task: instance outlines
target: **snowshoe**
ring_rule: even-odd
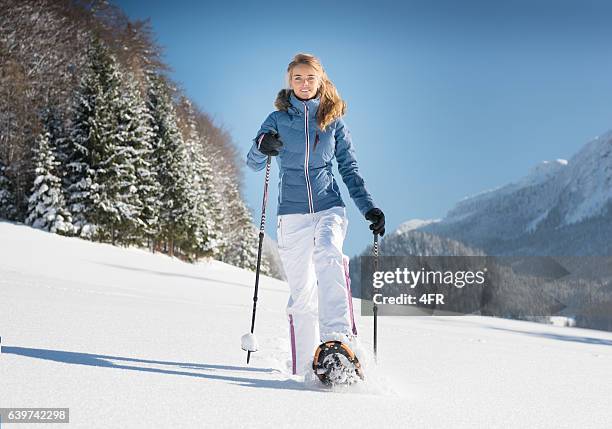
[[[363,371],[359,362],[353,351],[345,344],[339,341],[328,341],[320,345],[315,352],[313,363],[313,370],[321,382],[328,386],[353,384],[364,378]]]

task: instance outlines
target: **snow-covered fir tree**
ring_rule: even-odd
[[[192,213],[190,221],[190,230],[183,247],[189,250],[195,257],[206,256],[216,258],[220,257],[220,247],[221,243],[220,236],[221,212],[220,207],[222,203],[219,189],[215,186],[212,166],[203,149],[203,145],[208,143],[206,137],[199,134],[196,126],[194,109],[190,101],[182,96],[179,106],[182,114],[182,128],[188,155],[188,174],[191,180],[191,185],[189,196]]]
[[[108,132],[104,127],[102,111],[102,99],[104,91],[101,85],[99,74],[100,64],[99,52],[102,48],[99,41],[94,40],[89,48],[87,68],[82,77],[77,90],[72,125],[72,130],[65,149],[66,166],[67,170],[64,183],[68,207],[73,216],[73,222],[76,233],[85,238],[91,238],[95,233],[96,229],[93,212],[96,202],[95,195],[99,185],[95,181],[95,171],[94,167],[96,163],[95,148],[100,137]]]
[[[154,75],[148,75],[148,88],[147,105],[151,118],[152,129],[154,130],[153,147],[153,157],[155,162],[157,178],[161,188],[160,199],[160,239],[165,241],[169,255],[174,255],[175,245],[186,242],[192,224],[191,205],[189,199],[192,184],[189,176],[188,161],[188,153],[177,123],[176,115],[169,88],[161,77]]]
[[[0,158],[0,219],[14,220],[17,214],[17,209],[15,205],[15,199],[12,185],[7,173],[7,167]]]
[[[131,115],[128,109],[128,103],[122,97],[122,75],[114,58],[103,43],[94,38],[90,47],[88,59],[88,69],[85,73],[78,92],[75,118],[70,142],[71,146],[69,161],[70,172],[68,179],[69,208],[73,214],[76,227],[82,237],[116,242],[118,234],[136,224],[135,218],[138,213],[133,160],[133,149],[130,142],[125,139]]]
[[[100,53],[100,66],[99,77],[104,91],[100,100],[102,104],[100,114],[104,121],[104,134],[100,135],[93,149],[96,161],[94,165],[96,183],[98,187],[96,195],[97,203],[94,210],[94,219],[100,227],[97,235],[98,239],[109,240],[113,243],[123,242],[123,235],[127,238],[138,230],[139,222],[138,216],[141,205],[138,200],[134,160],[138,155],[134,145],[140,134],[138,119],[131,109],[134,103],[130,98],[133,94],[128,91],[123,94],[123,77],[113,56],[102,46]]]
[[[135,194],[133,198],[137,214],[129,218],[130,222],[125,224],[127,228],[121,241],[133,244],[150,245],[159,234],[159,217],[161,204],[160,199],[161,190],[157,177],[155,162],[153,155],[153,142],[155,135],[152,125],[152,118],[147,108],[144,100],[137,86],[137,82],[134,76],[129,75],[126,85],[126,91],[123,100],[125,104],[119,123],[122,142],[126,147],[133,170],[133,178],[135,189]]]
[[[213,182],[214,186],[222,197],[222,203],[219,207],[219,245],[220,253],[218,257],[221,261],[246,269],[255,270],[257,260],[259,224],[254,225],[252,220],[251,213],[245,204],[240,192],[240,170],[233,161],[238,155],[233,149],[217,144],[204,145],[204,151],[209,159],[215,159]],[[213,137],[217,143],[225,140],[228,136],[212,128],[206,115],[201,115],[199,124],[201,130],[211,129]],[[270,262],[262,254],[261,269],[264,274],[270,274]]]
[[[206,156],[215,161],[214,168],[213,183],[215,188],[222,197],[219,209],[219,254],[217,258],[227,263],[247,269],[255,270],[257,260],[259,224],[254,226],[250,212],[245,204],[240,192],[240,172],[233,160],[237,155],[234,150],[219,143],[229,137],[213,127],[206,115],[200,114],[198,123],[201,134],[206,134],[209,129],[216,143],[203,146]],[[263,273],[270,274],[269,261],[262,255],[261,269]]]
[[[156,189],[154,175],[151,174],[147,159],[150,155],[152,134],[144,102],[137,89],[135,79],[128,74],[117,107],[117,128],[115,136],[115,153],[111,155],[107,165],[113,166],[106,178],[108,190],[107,194],[114,208],[115,216],[110,224],[112,241],[134,244],[140,242],[148,225],[142,218],[143,211],[152,209],[146,207],[146,202],[152,202],[151,194]]]
[[[224,192],[225,198],[224,212],[226,213],[224,217],[223,233],[226,237],[226,244],[223,250],[222,260],[229,264],[247,269],[256,270],[258,248],[259,232],[253,224],[251,214],[242,199],[239,191],[238,186],[235,182],[227,181]],[[261,266],[261,272],[265,274],[269,273],[268,261],[262,257]]]
[[[61,185],[61,180],[57,175],[57,167],[60,163],[56,161],[50,142],[52,137],[50,131],[43,131],[38,139],[38,145],[35,151],[35,179],[28,202],[28,211],[25,223],[34,227],[65,235],[70,235],[73,231],[71,215],[66,208]]]

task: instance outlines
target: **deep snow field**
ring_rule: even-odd
[[[286,283],[263,276],[255,330],[261,348],[246,366],[246,353],[240,349],[240,337],[250,329],[254,274],[219,262],[185,263],[167,256],[58,236],[16,224],[0,222],[0,335],[3,343],[0,358],[0,407],[69,407],[70,423],[43,426],[66,428],[167,428],[178,427],[253,428],[318,427],[367,428],[612,428],[612,333],[474,316],[452,317],[384,317],[379,320],[379,364],[366,359],[366,381],[360,385],[330,390],[288,374],[289,334],[284,310],[288,295]],[[356,315],[363,349],[371,350],[372,318]],[[33,425],[1,424],[5,427],[25,428]],[[357,298],[353,308],[361,309]]]

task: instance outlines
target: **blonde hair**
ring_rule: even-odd
[[[313,55],[305,53],[297,53],[289,64],[287,70],[287,82],[289,89],[293,68],[301,64],[307,65],[316,70],[320,78],[320,85],[317,93],[320,97],[320,103],[317,112],[317,123],[322,131],[336,119],[344,115],[346,111],[347,105],[341,98],[335,86],[328,77],[319,59]]]

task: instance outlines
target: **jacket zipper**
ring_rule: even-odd
[[[312,191],[308,172],[309,150],[309,126],[308,119],[309,115],[307,103],[303,101],[305,109],[305,140],[306,146],[304,168],[307,188],[309,208],[310,213],[314,213],[313,201],[312,196]]]

